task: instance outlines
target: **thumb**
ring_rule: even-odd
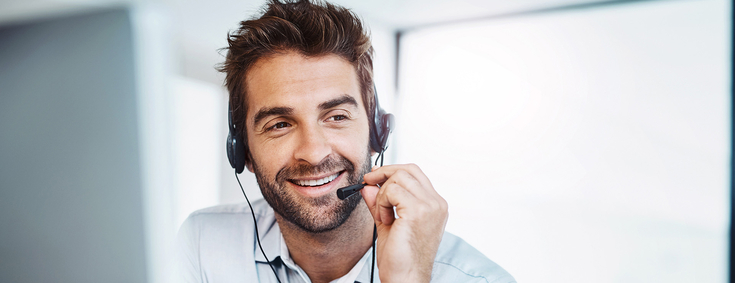
[[[372,185],[366,185],[360,192],[376,223],[376,224],[380,223],[380,218],[378,212],[376,208],[376,201],[377,195],[379,191],[379,187]]]

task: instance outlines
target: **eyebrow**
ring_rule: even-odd
[[[345,94],[337,98],[322,103],[317,107],[321,110],[324,110],[336,107],[343,104],[349,104],[355,107],[357,107],[357,101],[352,97]]]
[[[273,107],[271,108],[263,108],[259,110],[255,116],[254,121],[254,125],[258,125],[258,123],[267,117],[271,116],[286,115],[291,115],[294,111],[294,109],[289,107]]]

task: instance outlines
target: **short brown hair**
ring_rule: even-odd
[[[230,104],[232,108],[233,120],[242,135],[246,137],[245,127],[246,107],[246,82],[245,77],[248,70],[255,62],[261,58],[282,52],[295,51],[307,56],[318,56],[332,54],[340,56],[353,64],[356,70],[363,102],[370,122],[374,116],[374,105],[372,63],[373,50],[370,39],[359,18],[348,9],[325,2],[313,2],[309,0],[285,1],[269,0],[261,17],[241,22],[238,30],[228,34],[228,44],[226,59],[217,69],[221,72],[226,73],[225,84],[229,92]]]

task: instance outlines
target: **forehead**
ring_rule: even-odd
[[[361,104],[359,84],[355,68],[350,62],[339,56],[332,54],[315,57],[308,57],[296,52],[285,52],[259,59],[246,73],[247,100],[248,117],[260,107],[272,107],[296,104],[302,104],[306,101],[313,101],[317,103],[335,96],[346,94],[352,96]]]

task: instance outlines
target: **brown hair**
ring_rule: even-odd
[[[307,56],[318,56],[332,54],[340,56],[354,65],[358,76],[363,103],[368,114],[369,121],[373,121],[375,100],[373,93],[372,63],[373,49],[368,35],[357,16],[348,9],[327,3],[304,0],[291,1],[269,0],[262,15],[258,18],[242,21],[238,30],[228,34],[228,48],[225,62],[218,66],[218,71],[226,73],[225,85],[228,89],[234,122],[243,137],[246,137],[245,127],[246,107],[246,82],[245,77],[249,68],[260,58],[287,51],[295,51]]]

